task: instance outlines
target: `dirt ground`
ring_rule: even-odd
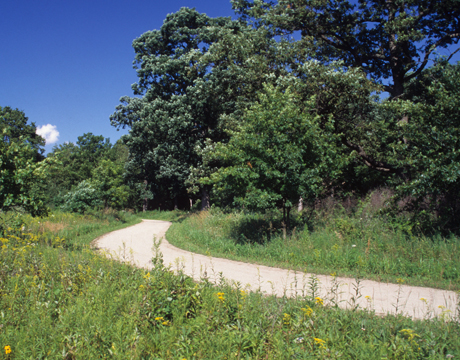
[[[139,224],[103,235],[94,242],[95,247],[122,261],[128,261],[140,267],[148,269],[152,267],[151,260],[154,256],[154,241],[161,241],[158,249],[162,254],[164,263],[176,271],[180,270],[197,280],[205,278],[217,283],[223,277],[230,282],[252,291],[257,291],[278,296],[302,296],[311,294],[312,282],[318,286],[315,295],[321,297],[325,303],[338,303],[341,308],[359,307],[375,310],[376,314],[398,313],[418,319],[429,318],[439,316],[458,319],[459,295],[455,292],[430,288],[384,283],[362,279],[358,284],[355,279],[311,274],[217,258],[192,253],[172,246],[165,238],[165,234],[171,224],[170,222],[155,220],[144,220]]]

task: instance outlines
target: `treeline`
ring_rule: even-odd
[[[451,231],[458,231],[460,177],[459,146],[460,65],[450,63],[460,37],[460,7],[456,1],[365,2],[296,0],[272,2],[233,0],[232,5],[238,18],[212,18],[187,7],[167,16],[160,30],[148,31],[133,42],[138,82],[133,85],[134,97],[124,97],[110,118],[113,126],[130,130],[114,147],[102,139],[85,133],[77,145],[68,144],[54,149],[45,161],[59,163],[52,172],[53,183],[45,188],[54,206],[78,203],[75,197],[80,194],[96,199],[91,205],[138,208],[190,208],[194,203],[204,209],[212,203],[222,207],[253,209],[283,208],[287,221],[291,207],[313,203],[325,197],[359,197],[384,186],[393,193],[393,210],[407,214],[412,222],[428,229],[434,226]],[[96,162],[90,162],[92,151],[102,151]],[[439,57],[438,49],[445,49],[447,56]],[[82,210],[79,205],[68,210]]]
[[[28,124],[28,119],[22,111],[8,107],[0,108],[0,130],[3,136],[0,145],[0,203],[2,212],[10,210],[24,210],[35,215],[45,215],[50,208],[82,213],[95,208],[112,208],[117,209],[136,208],[140,202],[139,192],[124,176],[124,167],[128,157],[128,148],[120,141],[112,145],[108,139],[88,133],[78,137],[77,142],[55,146],[45,159],[43,146],[46,142],[36,132],[35,123]]]

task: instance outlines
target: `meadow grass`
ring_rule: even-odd
[[[181,273],[175,274],[162,264],[161,255],[153,260],[153,270],[147,271],[109,259],[90,248],[89,243],[103,231],[108,231],[140,221],[138,216],[129,215],[123,220],[114,216],[85,216],[60,213],[45,219],[26,218],[9,222],[17,227],[5,226],[0,237],[0,359],[90,359],[103,358],[126,359],[411,359],[441,359],[460,356],[460,327],[458,319],[436,319],[416,321],[400,316],[376,317],[371,310],[351,311],[323,305],[322,299],[315,299],[313,295],[296,299],[277,298],[257,293],[249,293],[238,284],[227,284],[224,278],[216,285],[205,279],[198,283]],[[62,239],[65,230],[68,237]]]
[[[412,235],[377,216],[370,217],[354,216],[340,212],[313,220],[305,218],[305,214],[294,214],[292,221],[294,225],[290,236],[283,237],[280,213],[274,212],[263,214],[243,212],[226,213],[216,209],[206,212],[193,214],[180,223],[174,223],[167,233],[167,239],[174,245],[193,252],[248,262],[321,274],[335,273],[339,276],[357,277],[395,283],[402,278],[407,285],[420,285],[452,290],[460,290],[460,239],[454,235],[449,238],[438,236],[429,237]]]

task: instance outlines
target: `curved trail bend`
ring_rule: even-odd
[[[139,224],[103,235],[95,241],[96,247],[109,253],[122,260],[129,260],[137,266],[148,269],[152,267],[151,260],[154,255],[153,246],[153,238],[162,239],[159,249],[163,256],[164,264],[171,265],[171,269],[179,269],[196,280],[206,277],[215,282],[219,280],[220,274],[231,282],[239,282],[242,287],[253,291],[259,290],[267,294],[294,296],[296,292],[300,295],[310,293],[311,274],[217,258],[192,253],[173,246],[165,239],[165,234],[171,224],[170,222],[155,220],[144,220]],[[459,310],[457,306],[459,300],[456,292],[430,288],[384,283],[368,280],[364,280],[359,283],[361,297],[354,302],[361,308],[369,308],[375,310],[376,314],[399,313],[419,319],[441,315],[444,311],[445,316],[457,318]],[[318,294],[327,304],[333,297],[343,309],[353,307],[353,298],[356,294],[356,283],[355,279],[336,277],[339,284],[337,292],[330,292],[334,284],[332,276],[320,275],[313,275],[319,280],[319,289]]]

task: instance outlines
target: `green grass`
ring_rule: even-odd
[[[308,223],[298,215],[293,220],[295,228],[285,240],[282,235],[280,215],[276,213],[263,215],[238,212],[226,213],[216,210],[192,215],[180,223],[174,223],[167,233],[167,239],[174,245],[193,252],[271,266],[293,269],[321,274],[335,273],[339,276],[361,277],[381,281],[398,283],[398,279],[403,279],[406,284],[428,286],[452,290],[460,290],[460,239],[453,236],[447,239],[439,237],[419,237],[411,235],[377,217],[360,217],[337,214]],[[305,223],[309,224],[314,230],[309,230]]]
[[[176,275],[163,267],[160,258],[156,259],[154,269],[149,272],[105,258],[90,248],[89,243],[103,231],[110,231],[139,221],[139,217],[127,214],[99,214],[95,217],[60,213],[45,219],[24,218],[24,231],[19,219],[10,223],[17,226],[5,227],[0,241],[0,359],[94,359],[103,358],[126,359],[411,359],[445,359],[447,355],[460,356],[460,322],[441,319],[415,321],[399,316],[377,317],[370,311],[347,311],[323,305],[311,297],[292,299],[269,297],[228,286],[224,281],[216,285],[204,281],[196,283],[183,274]],[[178,224],[185,224],[196,217],[191,217]],[[6,354],[6,346],[11,347],[11,353]]]

